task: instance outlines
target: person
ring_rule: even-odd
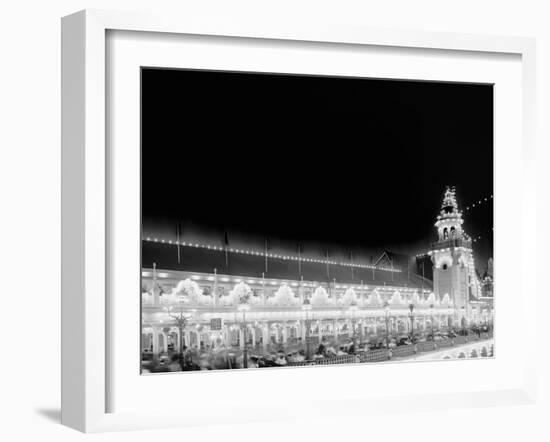
[[[326,350],[325,340],[323,339],[319,345],[319,346],[316,353],[319,355],[324,355]]]
[[[211,365],[209,360],[208,355],[204,354],[205,355],[201,355],[198,365],[200,370],[211,370]]]
[[[171,357],[170,363],[168,365],[168,369],[170,372],[174,372],[181,371],[182,369],[180,362],[180,356],[178,353],[174,353]]]
[[[248,368],[259,368],[259,357],[257,356],[250,356],[248,364]]]
[[[284,355],[285,354],[279,353],[277,358],[275,361],[276,364],[280,366],[284,366],[287,365],[287,361]]]
[[[260,367],[273,367],[278,365],[275,362],[275,355],[273,354],[267,354],[269,355],[265,355],[260,361]]]

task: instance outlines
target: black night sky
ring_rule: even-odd
[[[262,250],[266,236],[274,247],[282,247],[292,254],[300,241],[305,253],[320,255],[329,247],[332,256],[352,250],[355,256],[368,258],[385,249],[414,254],[427,251],[435,236],[434,224],[446,185],[456,185],[458,204],[461,209],[493,194],[493,89],[491,85],[421,82],[182,70],[142,69],[142,212],[143,234],[175,239],[176,224],[180,223],[183,238],[202,239],[221,246],[227,231],[230,244]],[[482,272],[492,252],[493,202],[485,203],[465,212],[465,230],[473,237],[482,236],[474,245],[477,268]]]

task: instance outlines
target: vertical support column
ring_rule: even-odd
[[[245,345],[244,338],[244,332],[242,327],[240,327],[239,330],[239,348],[242,350],[244,350],[244,343]]]
[[[283,324],[282,331],[282,340],[283,344],[285,344],[287,343],[288,333],[288,329],[286,324]]]
[[[223,331],[223,338],[224,344],[227,348],[228,347],[230,343],[229,326],[226,324],[224,324]]]
[[[161,353],[165,351],[165,348],[164,348],[166,340],[162,331],[159,331],[158,334],[158,352]]]
[[[157,354],[159,351],[159,334],[157,329],[155,328],[153,328],[152,335],[152,343],[153,351],[152,349],[153,354]]]
[[[214,272],[214,276],[213,295],[213,302],[214,308],[218,306],[219,302],[218,295],[217,276],[217,270],[215,267]]]
[[[269,326],[268,322],[264,322],[264,324],[262,324],[262,345],[264,352],[267,352],[269,341]]]

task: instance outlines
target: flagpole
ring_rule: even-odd
[[[266,273],[262,272],[262,295],[263,305],[265,305],[267,300],[265,289],[265,274]]]
[[[179,265],[180,263],[180,225],[178,222],[177,227],[177,259]]]
[[[301,246],[299,242],[298,244],[298,266],[299,274],[300,278],[302,274],[301,271]]]
[[[421,284],[422,295],[423,297],[424,289],[424,259],[422,262],[422,286]]]
[[[217,268],[214,268],[214,280],[213,299],[213,304],[214,308],[216,307],[218,303],[218,298],[217,300],[218,295],[217,284],[218,280],[217,275]]]
[[[330,278],[329,263],[329,257],[328,248],[326,251],[326,264],[327,276],[327,280],[331,279]]]
[[[266,237],[265,242],[265,273],[268,273],[268,241]]]
[[[228,237],[227,232],[225,232],[224,239],[225,258],[226,268],[228,268]]]

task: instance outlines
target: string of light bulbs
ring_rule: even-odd
[[[465,207],[464,211],[468,211],[487,202],[488,202],[493,199],[493,195],[491,194],[490,196],[486,197],[475,202]]]
[[[190,247],[218,251],[226,251],[232,253],[237,253],[279,259],[315,263],[343,266],[346,267],[360,268],[376,270],[381,270],[390,272],[401,273],[402,269],[379,266],[338,261],[322,259],[305,258],[301,256],[277,254],[278,253],[266,253],[262,251],[219,246],[189,242],[181,242],[154,237],[145,237],[143,241],[186,247]]]
[[[472,242],[477,242],[481,240],[481,239],[485,237],[482,235],[478,235],[478,236],[471,238]],[[493,231],[494,231],[494,228],[490,229]]]

